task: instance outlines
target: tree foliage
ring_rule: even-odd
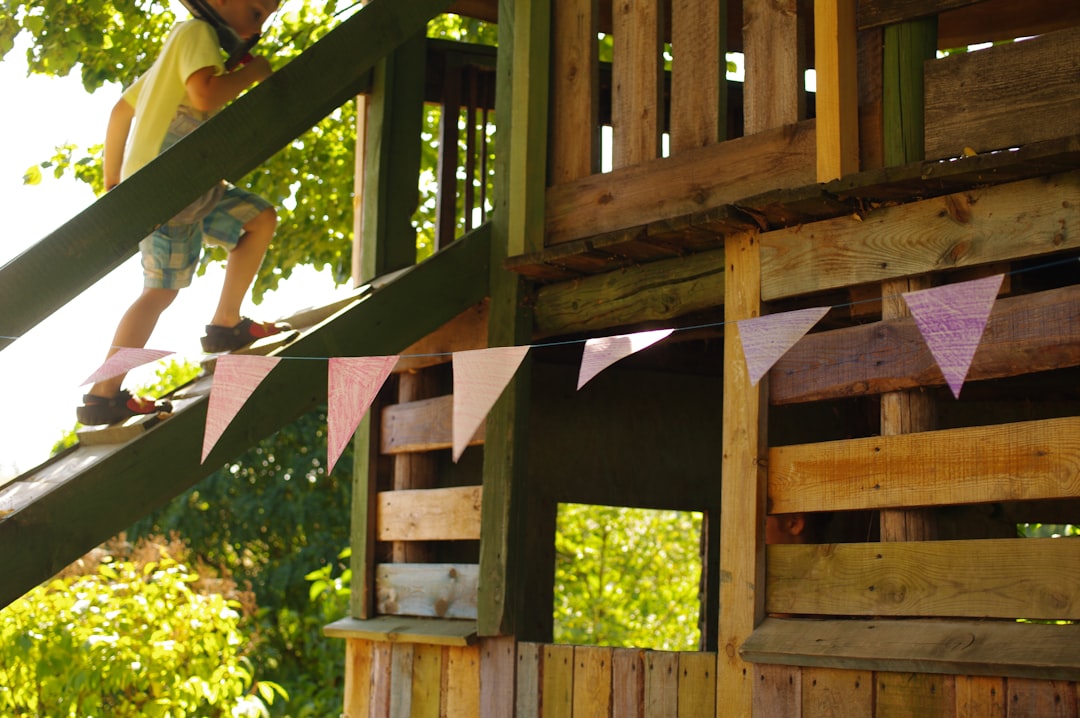
[[[72,571],[39,587],[0,611],[0,713],[11,716],[170,716],[261,716],[283,691],[275,684],[257,681],[247,654],[252,645],[241,627],[241,603],[224,596],[218,584],[211,591],[199,590],[200,574],[172,556],[166,545],[145,542],[137,552],[98,551],[83,571]]]

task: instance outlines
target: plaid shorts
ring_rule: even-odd
[[[179,225],[164,224],[140,242],[145,288],[181,289],[190,285],[201,254],[204,243],[223,247],[230,251],[236,246],[243,232],[243,226],[272,205],[260,196],[230,185],[226,190],[223,197],[204,219],[195,223]]]

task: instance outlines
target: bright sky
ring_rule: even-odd
[[[75,423],[74,410],[86,389],[79,385],[103,360],[118,319],[141,290],[141,270],[136,256],[0,353],[0,480],[26,471],[47,458],[52,445]],[[55,146],[70,142],[83,148],[102,142],[109,112],[119,95],[119,86],[107,86],[89,96],[75,75],[65,78],[27,77],[24,48],[19,45],[0,62],[0,96],[9,110],[3,113],[2,125],[5,147],[0,157],[0,197],[3,204],[4,239],[0,244],[0,265],[7,263],[95,200],[89,187],[70,178],[56,181],[47,170],[40,186],[23,186],[22,177],[27,168],[51,157]],[[196,362],[202,356],[198,340],[213,311],[222,273],[213,270],[195,280],[166,312],[147,347],[173,351]],[[259,306],[247,305],[244,313],[257,319],[275,319],[313,305],[330,301],[334,292],[331,278],[313,272],[299,272]],[[149,368],[130,373],[129,385],[151,382],[155,371]]]

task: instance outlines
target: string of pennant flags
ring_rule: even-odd
[[[1005,275],[999,275],[911,292],[902,295],[926,344],[955,398],[959,395]],[[452,352],[453,381],[452,458],[456,462],[520,366],[534,344]],[[333,469],[358,426],[401,356],[328,357],[328,470]],[[279,362],[289,357],[224,354],[218,357],[208,405],[201,460],[205,459],[252,393]],[[832,307],[822,306],[772,314],[736,321],[750,384],[756,385],[778,360],[820,321]],[[586,339],[584,345],[577,384],[578,391],[608,367],[669,337],[676,329],[663,329]],[[165,350],[121,348],[82,383],[90,384],[173,354]]]

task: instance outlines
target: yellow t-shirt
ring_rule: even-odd
[[[170,127],[179,114],[196,119],[195,126],[209,117],[209,113],[202,113],[192,107],[186,91],[186,81],[192,74],[205,67],[215,67],[215,74],[224,73],[224,65],[216,33],[208,23],[198,20],[189,20],[176,25],[167,38],[160,54],[149,71],[136,80],[122,97],[135,109],[133,130],[129,139],[121,171],[122,179],[128,177],[153,159],[159,154]]]

